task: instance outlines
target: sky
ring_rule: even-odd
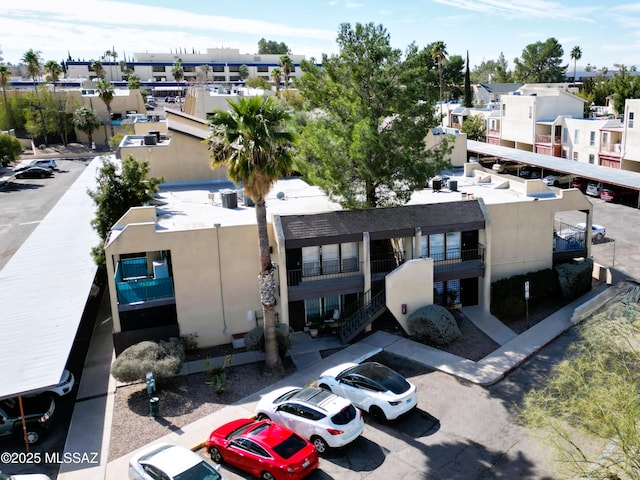
[[[206,0],[88,0],[21,0],[0,11],[0,46],[2,62],[17,65],[24,53],[30,49],[40,52],[44,62],[51,60],[62,61],[70,55],[75,60],[99,60],[108,49],[118,52],[117,60],[129,59],[137,53],[206,53],[207,48],[235,48],[246,54],[257,53],[260,38],[286,43],[293,54],[321,60],[323,54],[338,54],[336,39],[340,24],[373,23],[386,28],[392,46],[404,51],[411,42],[422,48],[436,41],[444,41],[448,55],[469,56],[472,69],[483,61],[496,60],[502,52],[511,70],[527,45],[554,37],[564,49],[564,62],[572,69],[571,49],[580,46],[582,57],[577,63],[579,68],[587,65],[614,70],[614,64],[640,65],[640,1],[608,0],[262,0],[217,1]]]

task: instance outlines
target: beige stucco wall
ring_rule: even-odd
[[[246,332],[255,326],[255,321],[248,322],[248,310],[261,312],[257,280],[259,264],[257,226],[253,225],[232,226],[172,231],[156,230],[154,222],[141,223],[129,223],[106,245],[106,259],[114,257],[114,262],[108,261],[108,274],[110,279],[115,278],[113,265],[121,254],[170,250],[177,311],[181,335],[197,333],[199,346],[203,347],[231,343],[232,334]],[[135,221],[145,221],[156,214],[154,207],[140,207],[132,210],[117,223],[122,224]],[[110,288],[111,305],[115,332],[121,331],[115,288]],[[273,237],[269,224],[269,236]]]
[[[433,259],[410,259],[385,277],[386,301],[386,306],[404,330],[408,331],[407,319],[411,313],[420,308],[433,303]],[[402,305],[406,305],[406,313],[402,314]]]

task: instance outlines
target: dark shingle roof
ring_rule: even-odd
[[[485,220],[478,201],[459,201],[452,202],[380,208],[356,211],[341,211],[304,215],[280,216],[286,246],[290,248],[361,240],[363,232],[369,232],[372,240],[412,236],[418,226],[425,233],[432,233],[483,229]]]

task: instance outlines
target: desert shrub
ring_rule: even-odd
[[[408,317],[408,327],[410,335],[416,338],[418,341],[426,343],[434,343],[437,345],[446,345],[456,340],[461,334],[454,317],[446,308],[438,305],[428,305],[417,310]]]
[[[232,360],[232,355],[230,354],[225,357],[223,364],[214,366],[208,358],[205,362],[205,367],[210,379],[206,383],[214,387],[216,393],[224,393],[228,387],[227,378],[226,367],[230,365]]]
[[[523,296],[513,296],[513,295],[503,299],[495,305],[492,305],[492,311],[496,316],[508,318],[511,317],[517,317],[526,313],[526,303]]]
[[[558,277],[558,281],[563,298],[570,299],[577,298],[591,289],[592,283],[593,259],[584,259],[577,262],[567,263],[559,265],[555,269]]]
[[[182,335],[180,338],[185,352],[190,353],[198,350],[198,333],[191,333],[193,334]]]
[[[18,139],[8,133],[0,132],[0,167],[6,166],[10,163],[19,159],[22,152],[22,145]]]
[[[293,345],[295,340],[294,331],[288,325],[279,323],[276,326],[276,337],[279,354],[282,358]],[[262,326],[258,326],[247,333],[244,338],[246,349],[252,351],[260,351],[264,352],[264,330]]]
[[[129,347],[120,354],[113,363],[111,369],[111,375],[119,381],[124,382],[132,382],[145,379],[146,372],[152,372],[155,379],[169,378],[177,375],[180,371],[185,358],[184,350],[181,341],[175,337],[167,341],[154,342],[150,341],[144,341]]]

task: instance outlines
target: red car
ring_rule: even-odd
[[[287,428],[267,420],[243,419],[238,419],[221,426],[212,432],[206,444],[206,448],[212,460],[217,463],[224,462],[240,469],[264,480],[298,480],[304,478],[316,469],[319,464],[318,454],[314,446],[308,441]]]
[[[576,188],[585,193],[589,182],[587,179],[579,177],[575,177],[571,182],[570,187],[572,188]]]
[[[601,190],[600,194],[600,198],[608,202],[620,202],[624,203],[633,200],[637,199],[638,192],[628,189],[616,187],[608,186],[604,186]]]

